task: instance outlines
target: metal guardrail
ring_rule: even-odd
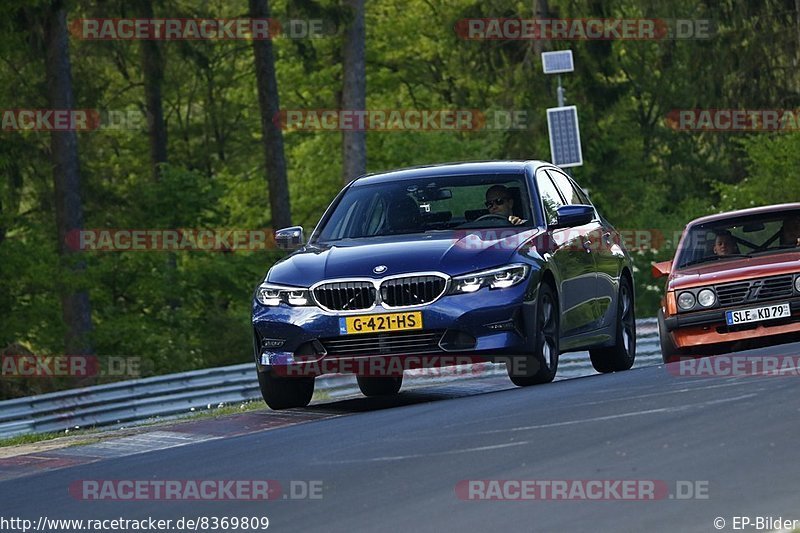
[[[23,434],[62,431],[67,429],[106,426],[147,421],[160,417],[170,417],[224,404],[230,404],[261,399],[253,362],[230,366],[191,371],[13,399],[0,402],[0,439]],[[502,365],[482,363],[481,372],[453,373],[443,372],[438,376],[427,375],[425,371],[409,371],[403,384],[446,382],[463,379],[478,379],[505,373]],[[637,360],[660,356],[656,319],[637,320]],[[326,375],[316,379],[316,391],[333,398],[358,392],[354,376],[340,375]],[[581,372],[591,368],[588,358],[574,359],[560,364],[559,374]]]

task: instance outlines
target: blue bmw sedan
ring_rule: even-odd
[[[254,353],[260,387],[266,403],[273,409],[306,406],[311,400],[317,375],[355,372],[360,390],[369,397],[399,392],[404,370],[485,362],[505,362],[511,381],[520,387],[553,381],[561,353],[588,349],[593,366],[599,373],[626,370],[634,364],[636,341],[632,262],[617,231],[599,214],[582,189],[558,167],[538,160],[449,164],[405,169],[361,177],[348,184],[335,198],[306,242],[302,226],[276,231],[277,245],[295,251],[272,267],[254,293],[252,308]]]

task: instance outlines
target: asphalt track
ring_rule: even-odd
[[[735,516],[800,519],[799,372],[783,376],[681,377],[660,364],[614,374],[568,379],[520,390],[501,378],[409,390],[392,399],[351,399],[319,404],[312,409],[318,419],[234,436],[189,442],[183,445],[37,473],[0,482],[3,517],[93,519],[268,516],[270,531],[566,531],[716,531],[714,519],[725,519],[724,531],[732,531]],[[316,481],[321,485],[321,498],[260,501],[83,501],[68,492],[69,485],[86,480],[206,480],[278,480],[288,496],[291,481]],[[465,480],[643,480],[669,489],[654,499],[481,501],[465,499],[455,487]],[[745,353],[798,356],[800,342]],[[690,486],[706,497],[684,499]],[[250,416],[271,417],[279,415],[266,410]]]

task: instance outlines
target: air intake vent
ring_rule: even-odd
[[[720,305],[724,307],[737,304],[772,300],[789,297],[793,295],[793,275],[782,275],[742,282],[738,282],[716,285],[716,289]]]
[[[392,279],[384,281],[380,286],[381,296],[385,307],[402,307],[420,305],[432,302],[439,298],[443,293],[446,287],[446,278],[434,275],[424,275]]]
[[[334,282],[322,284],[314,289],[313,294],[318,304],[325,309],[333,311],[362,310],[371,308],[375,304],[376,296],[376,291],[374,285],[367,281],[353,281],[351,282]]]
[[[372,334],[343,336],[321,340],[330,357],[363,357],[370,356],[393,355],[432,354],[441,352],[439,342],[443,335],[443,331],[428,331],[426,332],[406,332],[386,334]]]

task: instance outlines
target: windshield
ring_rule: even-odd
[[[535,225],[524,175],[481,175],[430,177],[421,179],[353,186],[344,195],[319,231],[317,242],[322,243],[338,240],[412,234],[455,229],[521,226],[528,227]],[[498,203],[492,204],[487,199]]]
[[[721,220],[693,226],[681,242],[678,252],[677,269],[708,262],[775,253],[792,249],[797,249],[800,244],[800,211],[792,210],[760,214]]]

